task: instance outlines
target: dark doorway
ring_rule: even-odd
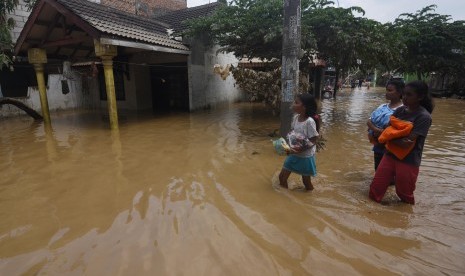
[[[14,70],[10,71],[7,67],[0,71],[0,84],[2,93],[4,97],[19,98],[23,98],[27,97],[28,87],[33,86],[37,87],[37,82],[35,72],[33,66],[29,64],[13,64]],[[47,86],[48,75],[49,74],[45,73],[44,78]]]
[[[188,82],[187,63],[170,63],[168,64],[162,64],[152,65],[151,71],[152,93],[152,104],[154,111],[168,111],[172,110],[189,111],[189,97]]]
[[[123,62],[127,62],[127,58],[123,57],[118,57],[114,59],[113,67],[113,71],[115,92],[116,100],[119,101],[125,101],[126,97],[125,95],[124,78],[126,77],[127,80],[129,80],[129,70],[128,65]],[[102,64],[97,65],[98,71],[99,84],[100,100],[107,101],[107,97],[106,88],[104,69]]]

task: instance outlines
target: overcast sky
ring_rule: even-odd
[[[394,21],[395,18],[402,13],[413,13],[424,7],[435,3],[437,6],[436,12],[445,15],[451,15],[453,20],[465,20],[465,0],[333,0],[337,6],[338,1],[341,7],[358,6],[362,7],[366,12],[365,17],[373,19],[383,23],[390,21]],[[188,7],[192,7],[217,1],[213,0],[187,0]]]

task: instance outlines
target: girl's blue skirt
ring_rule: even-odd
[[[305,176],[316,176],[317,173],[316,168],[315,156],[305,157],[301,157],[293,155],[289,155],[286,159],[283,166],[284,168],[285,169],[298,174]]]

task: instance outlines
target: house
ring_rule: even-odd
[[[186,27],[185,20],[210,14],[219,4],[214,3],[187,9],[185,0],[131,1],[100,0],[101,2],[77,0],[38,0],[17,38],[15,49],[16,60],[14,72],[1,72],[0,80],[3,96],[20,98],[24,103],[39,111],[49,110],[83,108],[103,109],[108,108],[111,126],[117,127],[117,113],[126,110],[171,110],[176,109],[190,111],[213,106],[219,103],[236,101],[241,98],[241,92],[235,86],[231,75],[224,81],[212,72],[215,64],[228,64],[237,65],[238,61],[231,53],[216,53],[217,48],[206,48],[200,39],[194,38],[189,39],[174,37],[172,33],[179,33]],[[9,116],[18,112],[12,107],[4,107],[0,108],[0,117]],[[33,67],[36,74],[34,78]]]

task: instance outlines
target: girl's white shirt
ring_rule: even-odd
[[[308,139],[319,136],[319,135],[316,129],[316,124],[313,118],[309,117],[304,121],[303,122],[299,122],[298,117],[299,119],[299,115],[298,114],[293,117],[291,127],[293,131],[301,133],[307,137]],[[310,148],[302,152],[295,154],[296,156],[303,157],[309,157],[315,155],[316,151],[316,147],[315,145]]]

